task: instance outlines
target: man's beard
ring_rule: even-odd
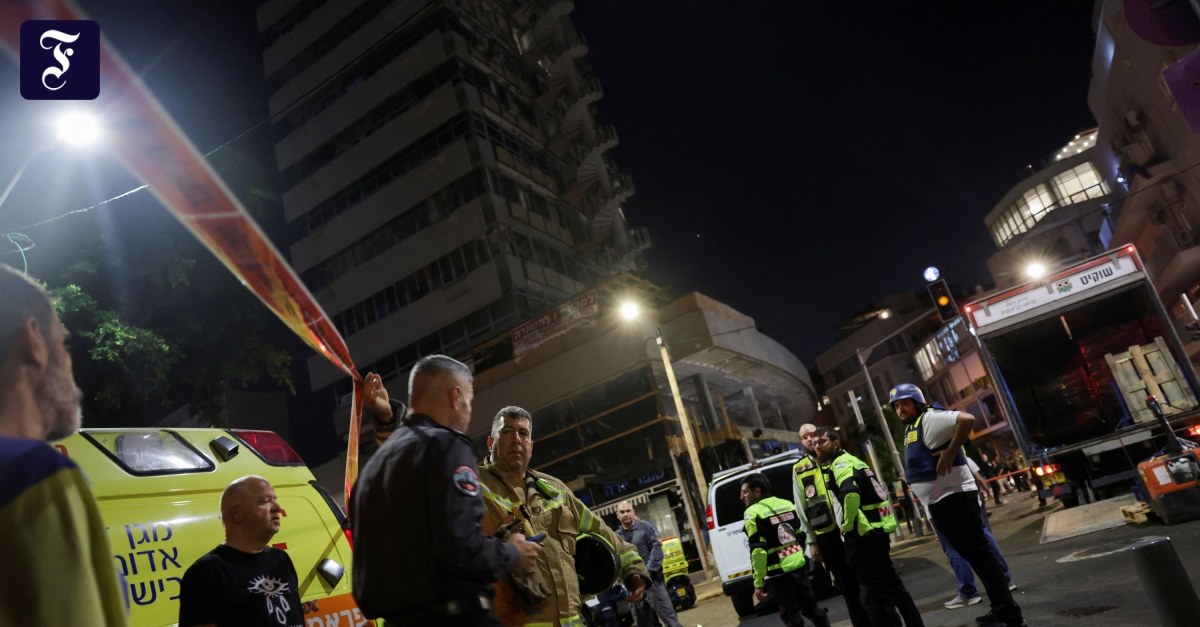
[[[827,463],[832,461],[836,456],[838,452],[832,449],[826,449],[826,450],[818,454],[818,461],[822,463]]]
[[[64,360],[52,356],[47,367],[47,378],[45,384],[38,394],[37,404],[41,417],[46,440],[53,441],[62,439],[72,434],[80,428],[82,415],[81,405],[82,391],[75,385],[71,372],[67,368]]]

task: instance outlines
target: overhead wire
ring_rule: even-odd
[[[281,117],[289,113],[306,100],[309,96],[324,88],[343,75],[357,62],[377,49],[424,12],[420,11],[406,19],[369,47],[342,65],[326,79],[294,98],[276,114],[269,114],[237,135],[219,145],[203,155],[206,158],[241,139],[272,119]],[[70,211],[54,217],[31,224],[18,227],[15,230],[25,230],[38,227],[73,215],[80,214],[146,189],[147,185],[142,185],[87,207]],[[149,71],[161,57],[161,55],[142,71]],[[11,233],[2,233],[6,236]]]

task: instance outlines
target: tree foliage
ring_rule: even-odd
[[[282,325],[269,326],[273,318],[269,311],[148,194],[88,223],[83,220],[56,234],[54,258],[41,260],[29,271],[45,281],[56,298],[57,311],[73,336],[70,343],[77,383],[83,391],[86,427],[144,426],[185,405],[204,421],[219,424],[226,389],[260,383],[295,392],[291,371],[293,357],[270,338]],[[259,219],[269,214],[274,197],[263,190],[262,169],[247,166],[245,158],[232,152],[218,168],[227,172],[226,181],[235,190],[246,189],[247,205]]]

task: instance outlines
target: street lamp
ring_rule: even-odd
[[[660,350],[660,354],[674,401],[685,443],[699,492],[701,505],[706,503],[707,484],[700,464],[698,451],[671,362],[667,346],[662,336],[661,330],[655,325],[655,339]],[[696,540],[697,548],[703,569],[707,572],[708,568],[707,552],[702,529],[699,524],[699,519],[694,509],[693,502],[687,493],[686,485],[682,473],[676,464],[677,479]],[[640,317],[640,307],[634,302],[624,302],[619,309],[620,315],[626,320],[632,321]]]
[[[56,133],[57,141],[44,144],[27,158],[20,166],[0,196],[1,207],[27,168],[35,159],[56,149],[59,145],[64,144],[77,148],[94,143],[102,134],[100,125],[95,118],[87,114],[79,112],[74,112],[63,116],[54,122]]]
[[[1045,265],[1039,262],[1032,262],[1026,266],[1026,273],[1029,278],[1035,280],[1042,278],[1046,275],[1047,269]]]
[[[92,144],[101,136],[102,132],[100,125],[94,117],[88,114],[80,112],[74,112],[65,115],[58,119],[55,124],[57,137],[61,142],[75,147],[80,147]]]

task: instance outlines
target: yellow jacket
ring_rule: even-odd
[[[489,461],[480,467],[480,481],[485,499],[485,513],[482,524],[485,533],[491,534],[498,526],[515,520],[514,510],[521,516],[520,506],[524,504],[533,535],[547,533],[538,566],[552,595],[535,608],[521,608],[516,596],[508,589],[506,581],[498,582],[495,612],[500,622],[509,627],[520,625],[531,627],[583,627],[580,612],[582,605],[574,559],[576,537],[582,533],[591,533],[605,538],[619,555],[622,580],[638,573],[649,584],[649,574],[635,547],[621,539],[598,518],[560,481],[548,475],[529,470],[524,478],[505,475]]]

